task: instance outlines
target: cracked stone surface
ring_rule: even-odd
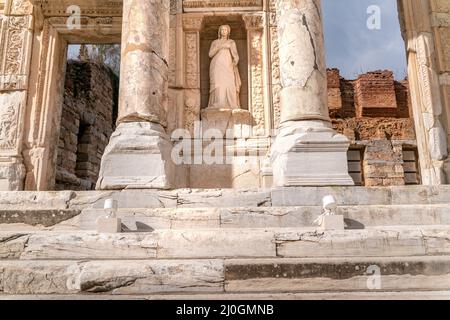
[[[167,95],[168,75],[168,40],[170,4],[168,0],[153,0],[149,1],[125,0],[123,12],[122,58],[121,79],[119,99],[119,122],[142,121],[147,121],[164,124],[163,110]]]
[[[126,294],[141,294],[183,292],[191,293],[214,292],[223,292],[223,262],[219,260],[195,261],[187,260],[172,261],[168,260],[150,261],[127,260],[129,261],[92,261],[88,262],[76,261],[22,261],[18,262],[6,261],[0,262],[0,293],[7,294],[72,294],[85,292],[95,293]]]
[[[290,1],[285,0],[276,1],[278,18],[280,69],[281,82],[283,87],[282,93],[282,101],[281,122],[310,119],[323,120],[329,120],[327,103],[327,84],[322,18],[319,1],[315,0]]]
[[[188,229],[174,230],[166,229],[149,232],[110,234],[98,234],[92,231],[76,231],[0,232],[0,259],[42,260],[113,259],[169,259],[244,258],[279,257],[329,257],[352,256],[411,256],[444,255],[450,253],[450,226],[397,226],[395,227],[378,227],[359,230],[325,231],[315,228],[269,228],[253,229],[249,228],[233,229]]]
[[[258,264],[245,260],[225,260],[225,292],[301,292],[322,290],[335,291],[368,290],[368,271],[370,266],[379,266],[381,274],[381,285],[384,290],[422,290],[426,288],[445,290],[450,286],[450,265],[447,257],[420,257],[394,258],[385,257],[381,258],[347,258],[301,259],[261,259]]]

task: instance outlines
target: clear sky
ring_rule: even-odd
[[[388,69],[393,70],[397,79],[403,79],[406,75],[406,60],[405,45],[401,35],[396,0],[322,0],[323,9],[327,60],[328,67],[336,67],[341,69],[341,75],[349,79],[355,78],[358,74],[379,69]],[[367,21],[371,15],[366,12],[370,5],[376,5],[380,7],[381,28],[377,30],[370,30],[367,26]]]
[[[338,67],[341,71],[341,75],[348,79],[353,79],[362,73],[382,69],[388,69],[394,71],[396,79],[403,79],[406,75],[406,62],[405,45],[401,35],[396,0],[322,0],[324,19],[327,64],[329,68]],[[381,26],[380,30],[370,30],[367,26],[367,21],[371,15],[366,12],[370,5],[379,5]],[[75,58],[78,54],[78,47],[69,49],[69,56]]]

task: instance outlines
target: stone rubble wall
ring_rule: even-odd
[[[105,66],[89,62],[69,61],[67,67],[64,100],[61,122],[61,131],[59,140],[57,165],[56,190],[70,189],[75,190],[93,190],[97,181],[101,159],[115,126],[115,119],[117,115],[117,95],[118,85],[117,78],[111,70]]]

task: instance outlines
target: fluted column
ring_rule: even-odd
[[[271,152],[274,180],[275,186],[328,185],[350,185],[354,184],[348,173],[347,156],[349,141],[345,136],[337,134],[332,128],[328,111],[327,92],[327,80],[321,7],[321,0],[276,0],[278,33],[279,39],[280,73],[282,87],[281,94],[281,123],[279,131]]]
[[[172,145],[164,129],[165,121],[164,108],[168,98],[168,87],[169,69],[168,64],[169,28],[170,0],[123,0],[123,16],[122,47],[120,85],[118,126],[104,154],[97,189],[150,188],[167,189],[173,187],[174,167],[171,156]]]

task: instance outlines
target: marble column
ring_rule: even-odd
[[[170,0],[123,0],[123,17],[122,46],[118,125],[104,154],[97,189],[147,188],[168,189],[173,187],[174,173],[174,165],[171,159],[172,144],[164,129],[165,123],[165,116],[164,112],[168,97],[168,85],[169,71],[168,62]]]
[[[278,25],[281,89],[281,120],[280,128],[271,151],[271,157],[275,186],[295,186],[354,185],[353,181],[348,173],[347,154],[350,143],[346,137],[335,132],[332,127],[328,112],[327,93],[327,80],[321,8],[321,0],[276,0],[276,5]]]

